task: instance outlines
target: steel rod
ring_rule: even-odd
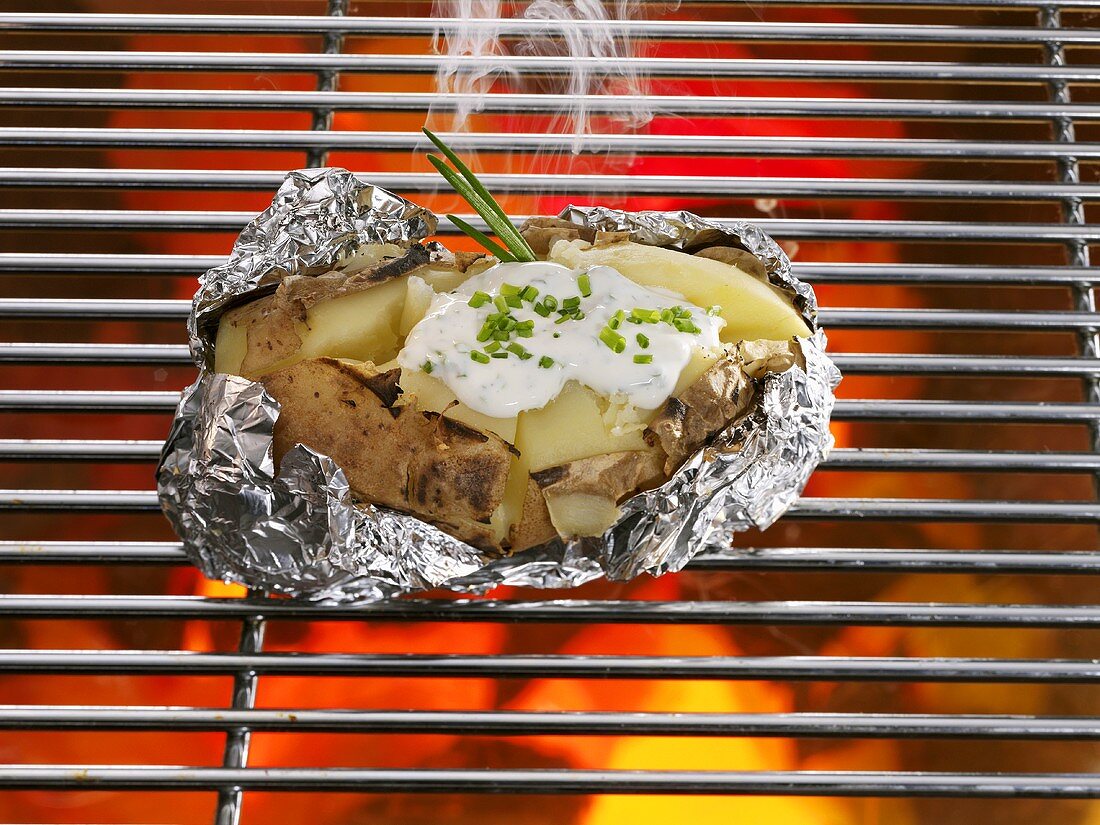
[[[517,18],[469,19],[439,17],[410,17],[247,15],[1,13],[0,28],[15,31],[174,32],[243,33],[313,33],[342,32],[348,35],[391,36],[432,36],[438,31],[491,32],[500,37],[543,35],[560,21]],[[653,20],[645,19],[594,21],[570,19],[569,24],[579,31],[594,29],[614,35],[675,40],[800,42],[816,40],[882,43],[921,43],[1030,45],[1054,42],[1089,45],[1100,39],[1100,30],[1078,28],[990,27],[973,26],[836,23],[807,23],[744,21]]]
[[[704,601],[677,602],[564,600],[549,602],[493,601],[409,600],[352,605],[319,605],[278,600],[173,596],[123,596],[0,594],[0,616],[28,618],[197,618],[217,620],[264,616],[272,620],[317,620],[571,623],[824,625],[1059,628],[1100,628],[1100,605],[1004,605],[907,602],[800,601],[734,602]]]
[[[1100,719],[1093,717],[1051,717],[960,714],[824,713],[629,713],[625,712],[431,711],[329,709],[246,709],[132,706],[0,705],[0,729],[28,731],[61,731],[94,730],[175,732],[247,729],[254,731],[281,732],[448,734],[484,736],[516,736],[567,735],[838,738],[939,738],[1085,741],[1100,738]]]
[[[729,680],[858,681],[965,683],[1094,683],[1100,681],[1100,663],[1090,660],[1025,660],[958,658],[812,656],[738,657],[516,655],[512,654],[472,655],[289,653],[235,654],[182,651],[50,650],[0,650],[0,671],[12,673],[226,675],[247,668],[261,674],[329,676],[448,678],[658,679]]]

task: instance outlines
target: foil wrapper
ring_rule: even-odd
[[[701,551],[730,549],[736,532],[770,526],[798,497],[814,469],[833,445],[828,425],[840,374],[825,353],[826,338],[816,325],[816,302],[811,288],[793,277],[787,257],[772,239],[751,223],[710,221],[686,212],[625,212],[596,207],[568,207],[560,217],[601,231],[628,231],[636,242],[688,250],[716,244],[743,248],[763,261],[769,282],[788,293],[815,334],[801,343],[805,366],[763,376],[750,407],[707,447],[689,458],[666,484],[625,501],[620,519],[602,537],[550,542],[504,558],[491,556],[411,516],[352,499],[344,472],[331,458],[300,445],[289,451],[276,472],[271,441],[280,407],[258,382],[212,372],[212,349],[218,318],[229,307],[272,290],[281,278],[291,274],[324,274],[365,243],[420,240],[435,232],[436,218],[430,212],[340,169],[309,169],[290,172],[270,207],[243,230],[227,262],[206,272],[199,284],[188,325],[198,378],[183,394],[156,473],[161,506],[195,564],[209,577],[241,583],[260,591],[331,602],[366,601],[437,588],[479,593],[501,584],[548,588],[575,586],[602,576],[618,580],[677,571]]]

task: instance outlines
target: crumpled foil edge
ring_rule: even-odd
[[[289,451],[275,473],[271,434],[280,409],[259,382],[212,372],[209,355],[217,319],[229,306],[270,289],[284,274],[323,273],[366,243],[424,239],[436,229],[435,215],[340,168],[290,172],[271,205],[243,230],[228,261],[203,275],[188,325],[199,377],[183,394],[156,473],[162,508],[195,564],[209,577],[237,582],[258,590],[329,602],[367,601],[436,588],[479,593],[501,584],[546,588],[573,587],[601,576],[618,580],[679,570],[701,551],[729,548],[736,532],[772,524],[797,499],[814,469],[832,447],[829,419],[840,374],[827,355],[823,331],[800,341],[806,366],[766,375],[750,407],[705,449],[690,457],[667,483],[624,502],[621,517],[602,537],[550,542],[504,558],[495,558],[413,517],[352,499],[344,472],[332,459],[301,445]],[[741,246],[763,260],[770,282],[788,292],[812,329],[816,329],[816,302],[811,288],[792,276],[789,261],[778,245],[759,228],[746,222],[715,223],[689,213],[631,213],[597,207],[568,207],[560,217],[601,230],[628,231],[637,242],[687,249],[717,243]]]

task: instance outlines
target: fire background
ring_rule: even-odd
[[[1100,0],[791,0],[639,2],[200,2],[177,5],[104,0],[7,0],[0,9],[0,473],[0,821],[73,823],[661,823],[732,821],[813,824],[1100,823],[1097,553],[1100,355],[1090,254],[1097,239]],[[782,243],[817,291],[834,353],[845,372],[834,427],[838,447],[788,518],[672,576],[547,593],[505,587],[467,605],[447,596],[341,609],[255,600],[190,568],[157,508],[151,472],[179,391],[193,378],[182,325],[199,273],[222,260],[246,219],[265,207],[286,169],[339,164],[441,212],[465,210],[425,162],[424,123],[453,136],[512,214],[553,213],[570,201],[756,219]]]

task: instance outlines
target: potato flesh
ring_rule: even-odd
[[[254,379],[307,358],[328,357],[383,363],[395,357],[403,341],[407,298],[411,295],[418,304],[410,309],[410,315],[426,307],[424,290],[414,286],[416,278],[435,292],[450,291],[470,277],[470,273],[454,269],[425,267],[412,274],[398,277],[368,289],[317,303],[307,310],[305,322],[289,321],[303,344],[294,355],[250,372],[245,377]],[[215,348],[215,372],[240,374],[248,349],[248,325],[234,325],[224,320],[219,326]]]
[[[673,290],[695,305],[703,307],[718,305],[722,308],[721,315],[727,323],[721,334],[722,341],[766,339],[782,340],[795,336],[810,336],[810,331],[794,307],[776,290],[751,275],[725,263],[672,250],[626,242],[593,248],[583,241],[558,241],[551,250],[549,260],[576,268],[599,265],[611,266],[627,278],[643,286]]]
[[[561,536],[600,536],[618,519],[621,511],[615,502],[605,497],[584,493],[572,494],[547,498],[547,506],[553,526]]]

